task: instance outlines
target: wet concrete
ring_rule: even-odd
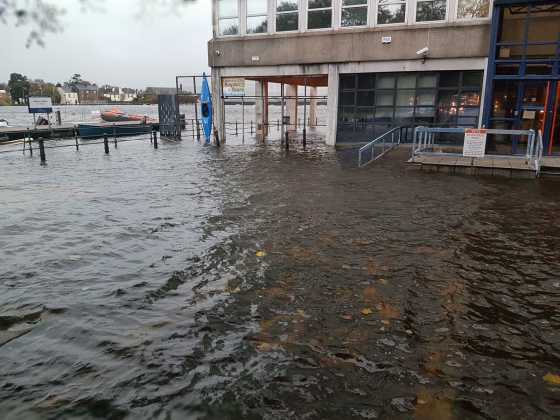
[[[143,143],[129,142],[107,156],[93,147],[53,150],[46,168],[20,155],[6,154],[0,160],[2,208],[0,235],[3,265],[0,269],[0,407],[6,418],[169,419],[363,419],[382,418],[451,419],[554,418],[560,405],[560,387],[554,383],[560,367],[560,295],[559,182],[541,180],[518,180],[425,173],[404,164],[406,151],[398,151],[365,169],[356,169],[352,151],[335,151],[315,143],[306,149],[230,145],[219,151],[189,143],[164,144],[156,151]]]

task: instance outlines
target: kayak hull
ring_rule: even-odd
[[[206,139],[206,144],[209,144],[211,140],[212,128],[212,116],[213,112],[212,105],[212,100],[210,88],[205,74],[203,74],[202,90],[200,95],[201,111],[201,116],[204,134]]]

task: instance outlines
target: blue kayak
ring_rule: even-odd
[[[203,129],[206,139],[206,144],[210,144],[211,139],[212,127],[212,99],[210,90],[208,82],[205,74],[203,73],[202,91],[200,96],[201,108],[201,114]]]

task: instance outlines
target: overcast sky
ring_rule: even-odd
[[[104,11],[83,11],[78,0],[57,0],[52,2],[66,8],[66,14],[61,17],[63,32],[45,36],[45,47],[34,45],[27,49],[25,45],[30,31],[29,25],[17,28],[12,23],[8,25],[0,23],[0,82],[7,82],[11,72],[21,73],[32,79],[42,79],[53,82],[65,82],[75,73],[80,73],[84,79],[101,84],[110,84],[122,87],[143,88],[147,86],[175,86],[175,75],[207,72],[207,42],[211,37],[211,0],[197,0],[192,4],[178,7],[162,6],[154,8],[149,0],[98,0]],[[143,11],[147,3],[147,10]]]

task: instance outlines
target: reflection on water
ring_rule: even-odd
[[[553,418],[560,407],[560,387],[554,383],[560,367],[560,280],[560,229],[557,219],[560,197],[557,183],[425,174],[402,165],[406,152],[400,152],[363,170],[356,170],[348,155],[314,144],[307,150],[231,145],[219,150],[186,142],[164,143],[155,151],[145,142],[125,143],[105,157],[100,146],[51,150],[46,168],[22,154],[0,154],[0,194],[2,198],[0,292],[0,408],[6,418],[75,418],[340,419],[411,418],[422,419]]]

